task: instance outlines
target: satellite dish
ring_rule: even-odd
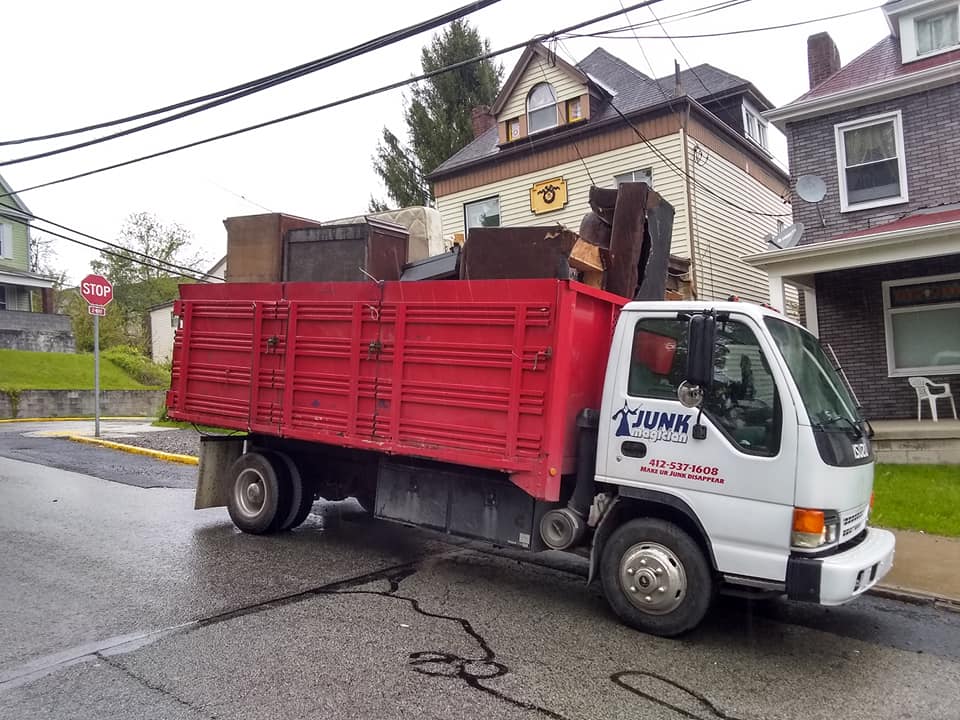
[[[767,235],[766,238],[768,245],[768,249],[784,249],[796,246],[803,235],[804,227],[803,223],[798,222],[784,228],[774,236]]]
[[[798,177],[796,184],[796,191],[800,198],[807,202],[818,203],[826,196],[826,185],[821,177],[814,175],[802,175]]]

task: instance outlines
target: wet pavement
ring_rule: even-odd
[[[597,591],[585,586],[577,563],[552,568],[449,542],[435,534],[366,519],[353,502],[318,503],[304,527],[281,536],[255,537],[235,532],[224,509],[192,511],[192,492],[172,485],[191,481],[197,469],[46,438],[28,438],[0,430],[0,454],[84,464],[83,475],[0,456],[0,718],[561,718],[652,718],[722,720],[785,718],[960,718],[960,613],[871,597],[835,610],[790,603],[722,599],[700,629],[679,640],[664,640],[629,631],[614,619]],[[149,476],[162,486],[142,487],[126,483]]]

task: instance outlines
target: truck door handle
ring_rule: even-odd
[[[641,458],[645,457],[646,453],[646,444],[634,441],[624,441],[621,446],[622,454],[630,457]]]

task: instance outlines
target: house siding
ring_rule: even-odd
[[[794,206],[794,218],[804,224],[805,230],[801,245],[821,242],[845,233],[862,230],[893,221],[914,210],[960,202],[960,84],[956,84],[807,120],[792,122],[787,126],[790,165],[794,179],[800,175],[811,174],[821,177],[827,186],[827,194],[819,206],[826,224],[822,226],[816,205],[798,200]],[[845,213],[840,212],[839,182],[834,125],[896,110],[902,113],[904,144],[909,202]]]
[[[18,222],[2,219],[0,222],[8,223],[12,225],[12,258],[0,258],[0,267],[26,271],[29,269],[29,235],[27,225]]]
[[[777,233],[777,218],[747,213],[736,209],[716,197],[715,193],[743,207],[766,213],[781,214],[784,222],[789,223],[789,206],[760,182],[726,159],[691,139],[689,143],[689,171],[696,181],[691,183],[691,213],[693,220],[694,262],[698,297],[702,299],[724,299],[734,294],[751,301],[766,302],[769,296],[768,278],[765,271],[745,265],[739,258],[765,249],[764,235]]]
[[[456,233],[464,233],[464,204],[493,196],[500,196],[500,226],[551,226],[559,224],[578,232],[583,216],[589,211],[588,192],[593,183],[603,187],[615,187],[614,175],[638,169],[653,168],[653,188],[676,209],[671,252],[683,258],[690,258],[687,223],[686,188],[684,178],[666,166],[646,144],[638,143],[627,147],[584,157],[585,165],[578,160],[557,165],[503,180],[438,197],[437,207],[441,215],[443,237],[448,243]],[[562,210],[536,215],[530,209],[530,189],[535,183],[559,176],[567,181],[568,203]],[[676,133],[650,141],[659,151],[678,165],[683,166],[681,135]]]
[[[566,100],[575,98],[588,92],[586,87],[565,71],[558,67],[550,64],[544,59],[538,55],[534,55],[530,63],[519,79],[510,97],[497,117],[498,123],[526,114],[526,98],[533,86],[542,82],[549,82],[553,88],[559,104]]]
[[[889,377],[886,353],[882,281],[960,272],[960,254],[935,259],[919,260],[818,274],[815,279],[821,342],[832,345],[869,419],[915,419],[917,410],[916,393],[904,377]],[[933,382],[951,382],[956,390],[957,375],[947,376],[927,375]],[[929,418],[929,408],[926,404],[923,408],[924,418]],[[941,402],[941,415],[950,410]]]

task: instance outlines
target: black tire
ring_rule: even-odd
[[[641,518],[628,521],[613,532],[603,548],[600,571],[604,594],[610,606],[622,621],[638,630],[658,636],[673,637],[691,630],[701,622],[712,604],[715,588],[710,566],[701,548],[692,537],[675,524],[655,518]]]
[[[231,519],[237,528],[247,533],[262,534],[276,531],[289,513],[290,491],[289,474],[283,461],[271,453],[249,452],[240,456],[234,463],[230,471],[231,482],[227,508]]]
[[[315,491],[312,484],[304,480],[294,460],[284,453],[273,453],[277,458],[284,464],[289,482],[290,491],[289,495],[288,510],[278,528],[281,531],[291,530],[301,525],[309,515],[313,506]]]

